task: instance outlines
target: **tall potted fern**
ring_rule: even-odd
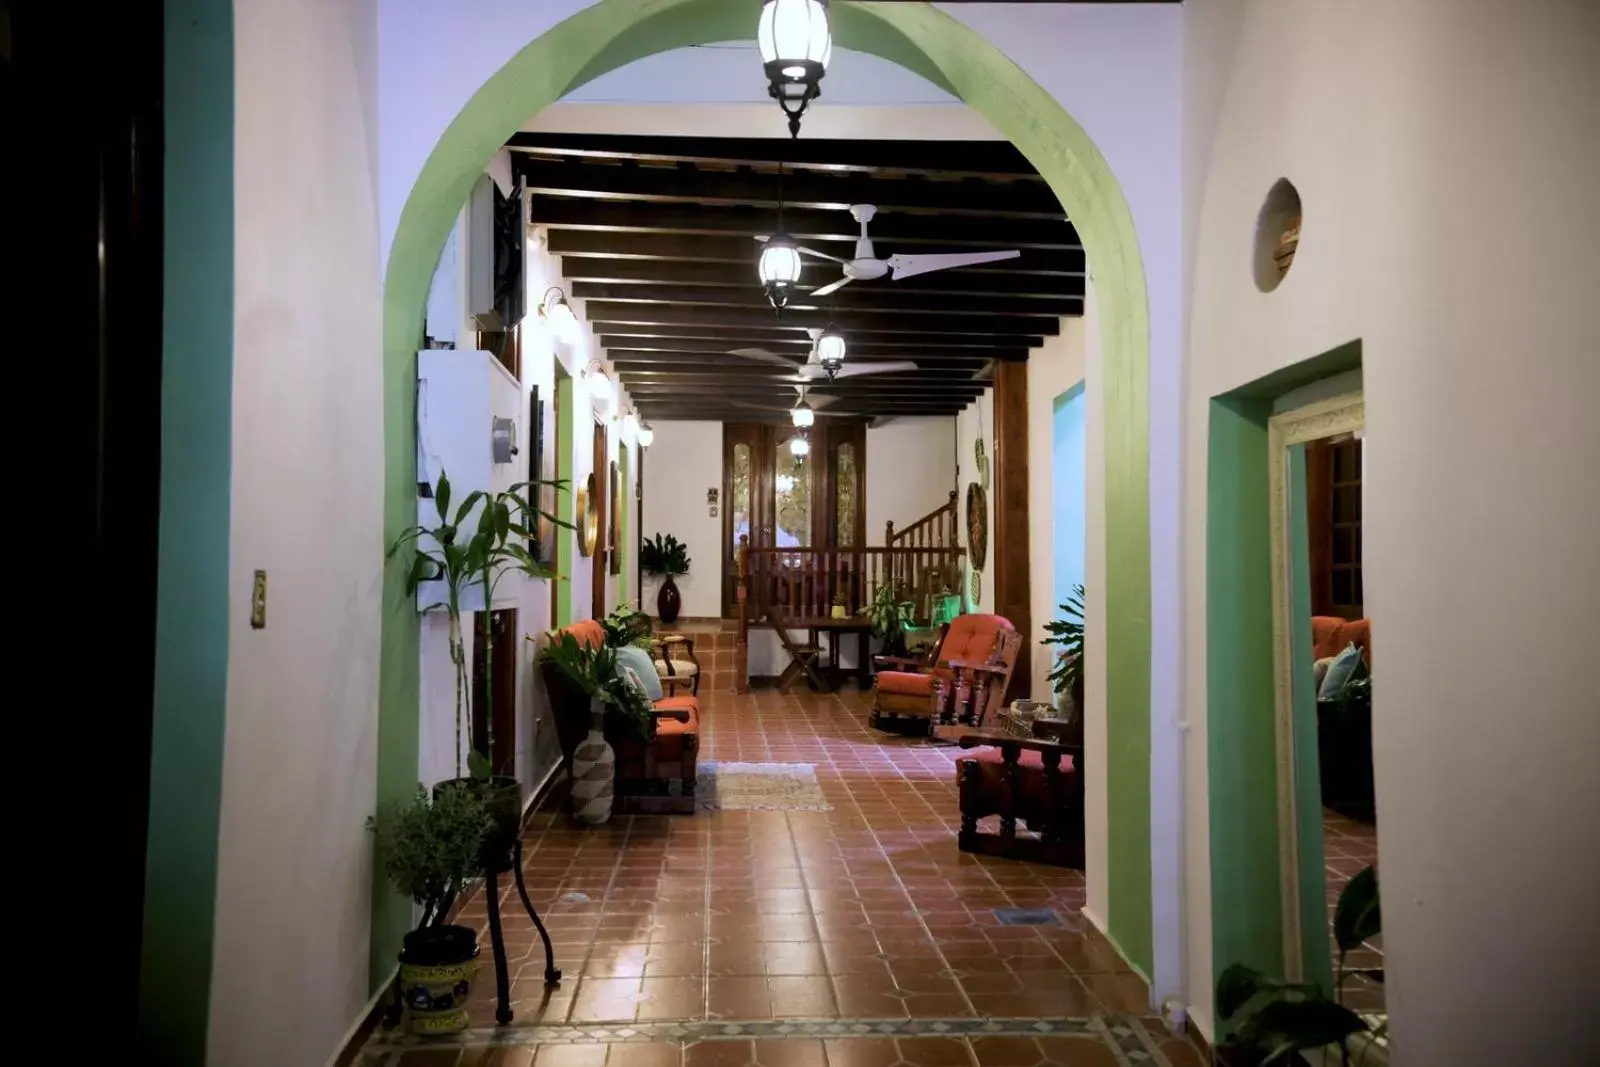
[[[432,492],[437,522],[432,525],[416,525],[403,532],[388,549],[391,557],[407,551],[413,552],[406,583],[407,594],[415,596],[426,582],[439,582],[440,601],[424,610],[444,610],[449,622],[448,641],[454,676],[455,730],[455,777],[437,788],[468,788],[481,795],[496,824],[483,845],[486,863],[508,853],[520,826],[521,785],[513,775],[495,775],[490,756],[494,740],[494,685],[485,686],[485,750],[470,746],[466,759],[466,776],[462,772],[463,731],[471,716],[470,678],[462,619],[464,597],[474,587],[482,593],[482,621],[486,674],[493,678],[493,648],[490,613],[496,588],[507,575],[517,573],[540,580],[557,577],[550,568],[533,557],[525,546],[538,518],[569,529],[572,525],[530,503],[523,491],[549,485],[564,492],[564,481],[524,482],[500,492],[472,491],[452,509],[452,486],[442,469]]]
[[[1045,629],[1047,637],[1040,643],[1058,648],[1049,680],[1060,704],[1063,697],[1071,701],[1071,708],[1061,707],[1069,716],[1081,714],[1084,699],[1083,692],[1084,588],[1081,584],[1074,586],[1066,601],[1057,607],[1061,617],[1046,624]]]

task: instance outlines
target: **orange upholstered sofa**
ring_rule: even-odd
[[[1366,619],[1346,620],[1338,617],[1312,616],[1311,625],[1315,659],[1323,659],[1336,656],[1352,643],[1361,650],[1369,668],[1372,664],[1370,621]]]
[[[970,677],[992,663],[1002,638],[1015,632],[1010,621],[998,615],[970,614],[958,616],[951,621],[929,667],[920,668],[908,660],[879,656],[878,661],[881,666],[912,668],[880,670],[876,676],[870,724],[874,726],[885,726],[896,720],[915,719],[934,721],[951,717],[954,707],[966,705],[964,690],[971,685]]]
[[[695,786],[699,743],[700,709],[696,696],[685,694],[668,696],[655,702],[657,717],[654,739],[646,743],[635,738],[607,737],[615,751],[616,771],[614,811],[619,814],[692,814],[695,810]],[[576,748],[586,736],[591,722],[589,696],[566,679],[547,659],[537,663],[550,700],[563,757],[569,768]],[[604,641],[604,632],[599,622],[591,618],[564,628],[560,633],[571,634],[585,647],[595,647]]]

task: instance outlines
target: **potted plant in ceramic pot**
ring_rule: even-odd
[[[609,643],[587,646],[570,633],[552,633],[543,654],[557,669],[561,678],[588,699],[589,733],[574,751],[570,772],[573,783],[570,800],[574,819],[593,826],[606,823],[611,814],[615,780],[615,742],[625,739],[650,740],[657,725],[651,702],[642,687],[619,667],[617,648]],[[570,706],[556,708],[558,714],[572,714]]]
[[[1061,617],[1046,624],[1045,629],[1048,636],[1040,643],[1057,648],[1054,666],[1048,678],[1058,699],[1058,707],[1069,719],[1082,713],[1083,699],[1084,586],[1075,585],[1067,600],[1058,607]],[[1070,707],[1062,705],[1070,700]]]
[[[486,863],[508,854],[520,828],[522,786],[514,776],[495,774],[489,754],[493,752],[494,685],[485,687],[485,752],[471,747],[466,757],[468,776],[462,776],[462,733],[472,711],[468,664],[462,620],[464,596],[473,588],[482,594],[482,635],[486,675],[493,677],[493,642],[490,630],[493,597],[500,582],[509,574],[518,573],[541,580],[557,576],[527,550],[526,544],[539,519],[570,530],[573,525],[535,506],[522,494],[525,489],[549,485],[563,492],[565,481],[526,482],[497,493],[472,491],[452,509],[452,487],[444,470],[431,490],[437,521],[432,526],[416,525],[403,532],[388,549],[391,557],[408,550],[414,552],[406,583],[407,595],[415,595],[424,583],[438,582],[439,602],[424,609],[445,611],[449,621],[449,647],[454,672],[456,777],[441,785],[464,784],[482,795],[496,825],[484,843]]]
[[[405,936],[400,957],[399,998],[412,1034],[443,1034],[463,1030],[467,1024],[466,1005],[478,967],[477,931],[449,922],[451,909],[469,882],[483,873],[484,843],[495,825],[481,792],[465,788],[448,788],[431,792],[419,785],[409,802],[389,805],[368,821],[376,833],[381,866],[391,882],[421,910],[416,928]]]
[[[686,545],[670,534],[664,535],[658,533],[653,539],[646,539],[641,543],[640,565],[645,573],[663,578],[657,599],[658,615],[663,623],[671,624],[676,621],[681,610],[682,598],[674,578],[689,573],[690,563]]]

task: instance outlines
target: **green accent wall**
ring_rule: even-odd
[[[617,577],[618,607],[626,607],[632,603],[632,587],[630,583],[632,560],[634,555],[633,536],[630,519],[634,509],[634,494],[631,478],[631,449],[625,442],[619,446],[619,506],[617,548],[619,555],[619,571]]]
[[[1208,791],[1212,906],[1213,978],[1234,962],[1247,963],[1275,976],[1284,974],[1282,888],[1279,852],[1268,423],[1275,399],[1312,382],[1360,367],[1361,342],[1354,341],[1246,384],[1210,401],[1208,422],[1206,564]],[[1314,838],[1301,820],[1298,865],[1303,881],[1315,862],[1315,910],[1305,892],[1301,898],[1302,921],[1316,913],[1308,935],[1326,920],[1321,908],[1320,790],[1315,775],[1314,719],[1308,739],[1297,711],[1296,760],[1302,768],[1309,762],[1313,774],[1297,774],[1298,804],[1317,824]],[[1308,974],[1317,974],[1318,955],[1307,953]]]
[[[1245,962],[1271,974],[1282,974],[1282,919],[1278,860],[1273,647],[1271,597],[1267,422],[1271,401],[1218,398],[1210,406],[1207,494],[1207,704],[1213,956],[1216,974],[1233,962]]]
[[[556,385],[556,431],[560,440],[557,446],[557,478],[567,486],[567,491],[558,493],[556,512],[570,527],[556,529],[556,567],[559,578],[556,584],[556,624],[559,629],[575,622],[573,601],[574,595],[573,567],[576,558],[577,486],[574,479],[575,401],[575,386],[573,378],[559,374]]]
[[[154,1061],[175,1065],[204,1064],[211,978],[227,679],[234,281],[233,92],[233,19],[229,0],[170,0],[165,6],[163,323],[159,557],[149,816],[139,1007],[141,1037]]]
[[[903,65],[963,99],[1027,156],[1057,195],[1077,227],[1094,270],[1102,326],[1107,570],[1104,596],[1107,607],[1107,775],[1110,831],[1108,931],[1135,964],[1148,972],[1152,964],[1149,766],[1150,716],[1150,589],[1148,427],[1149,321],[1145,280],[1132,218],[1113,173],[1089,137],[1047,92],[976,32],[930,5],[843,4],[833,7],[835,40],[841,47],[867,52]],[[385,283],[386,529],[391,537],[404,528],[414,507],[414,351],[420,342],[428,282],[453,219],[489,156],[526,120],[577,86],[625,63],[672,48],[752,37],[754,20],[749,0],[599,0],[532,41],[484,84],[441,136],[406,201],[392,247]],[[408,787],[416,768],[418,623],[399,596],[386,596],[383,634],[379,800]],[[374,937],[375,957],[390,958],[399,939],[388,932]],[[405,560],[390,564],[385,590],[400,591]]]

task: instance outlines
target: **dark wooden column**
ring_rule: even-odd
[[[1028,423],[1027,362],[997,362],[995,370],[994,393],[994,445],[992,486],[994,526],[990,549],[993,571],[995,612],[1011,621],[1024,637],[1023,648],[1006,693],[1006,702],[1031,695],[1029,649],[1034,640],[1030,606]]]

